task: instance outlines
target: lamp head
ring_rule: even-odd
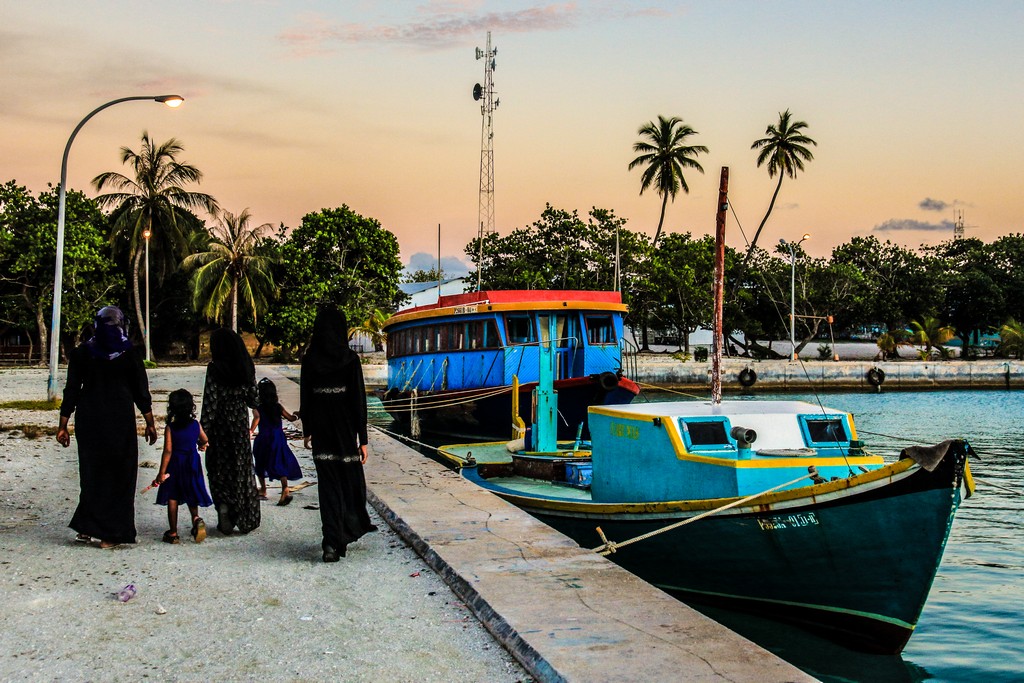
[[[808,233],[804,233],[800,241],[800,242],[805,241],[811,238],[811,235]]]
[[[162,96],[154,97],[154,101],[165,104],[171,108],[175,108],[179,106],[184,102],[184,98],[179,95],[166,95]]]
[[[152,232],[149,228],[145,228],[142,234],[144,238],[144,239],[149,240],[152,234]]]

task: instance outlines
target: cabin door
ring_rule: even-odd
[[[571,364],[575,345],[575,326],[570,318],[562,313],[555,316],[556,328],[556,350],[557,358],[555,379],[563,379],[573,376]],[[541,343],[549,341],[548,316],[543,314],[538,316]]]

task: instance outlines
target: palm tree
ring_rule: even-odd
[[[929,316],[925,316],[919,321],[911,321],[910,325],[912,330],[911,339],[914,344],[925,346],[925,350],[922,353],[922,359],[927,359],[931,354],[932,348],[941,348],[956,335],[955,330],[952,326],[945,326],[936,318]]]
[[[378,309],[374,309],[369,318],[360,325],[350,328],[349,333],[350,338],[358,333],[362,333],[366,335],[374,346],[375,350],[382,349],[388,337],[383,330],[385,324],[390,317]]]
[[[1017,322],[1014,318],[1010,318],[999,330],[1000,340],[999,351],[1007,356],[1011,356],[1020,359],[1024,358],[1024,324]]]
[[[800,121],[791,121],[791,114],[788,109],[780,113],[778,124],[768,126],[765,131],[766,137],[755,141],[750,148],[760,150],[757,160],[757,167],[761,166],[767,162],[767,169],[770,177],[778,176],[778,181],[769,206],[748,248],[747,260],[753,251],[760,235],[773,209],[785,175],[795,179],[797,171],[804,171],[804,161],[813,161],[813,155],[807,145],[816,146],[817,142],[806,136],[802,131],[807,128],[807,123]]]
[[[662,229],[669,197],[673,199],[681,188],[687,194],[689,190],[683,173],[684,169],[693,169],[703,173],[703,168],[696,159],[698,154],[709,152],[706,146],[688,146],[685,139],[698,133],[677,117],[666,118],[659,114],[657,123],[651,121],[638,128],[638,134],[644,138],[633,144],[633,151],[641,154],[628,164],[629,171],[638,166],[645,166],[642,176],[640,194],[653,186],[662,199],[662,204],[659,222],[652,244],[656,245]]]
[[[252,229],[248,226],[251,216],[248,207],[237,216],[224,209],[217,217],[217,223],[212,230],[207,251],[190,255],[181,262],[185,271],[193,271],[191,282],[194,309],[212,321],[220,321],[226,306],[230,306],[231,329],[237,331],[239,296],[252,312],[255,320],[258,309],[265,307],[274,287],[271,271],[272,259],[257,252],[262,234],[273,227],[268,222]]]
[[[172,138],[157,147],[144,130],[140,152],[136,152],[127,147],[121,147],[121,161],[132,168],[132,178],[115,171],[103,172],[92,180],[97,192],[109,187],[115,191],[98,196],[96,200],[102,208],[113,207],[111,242],[126,245],[131,255],[134,303],[138,321],[143,319],[140,301],[139,271],[146,233],[150,235],[151,256],[155,259],[158,271],[162,273],[176,265],[179,257],[185,253],[190,211],[201,208],[212,214],[218,210],[216,200],[208,194],[189,191],[184,186],[201,181],[202,173],[194,166],[178,161],[177,157],[184,149],[180,142]]]

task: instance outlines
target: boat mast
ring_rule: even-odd
[[[722,167],[716,221],[715,258],[713,293],[714,300],[713,329],[711,393],[712,404],[720,404],[722,398],[721,375],[722,347],[724,342],[723,325],[724,258],[725,254],[725,224],[728,205],[728,183],[729,171],[728,167]]]

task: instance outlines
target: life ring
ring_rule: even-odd
[[[608,371],[600,373],[598,377],[599,384],[602,390],[609,392],[619,387],[619,378],[615,373]]]
[[[757,380],[757,375],[755,371],[749,368],[745,368],[738,373],[738,380],[741,385],[745,387],[751,387]]]
[[[885,374],[883,370],[877,367],[873,367],[867,371],[866,376],[868,383],[874,386],[881,386],[885,380]]]

